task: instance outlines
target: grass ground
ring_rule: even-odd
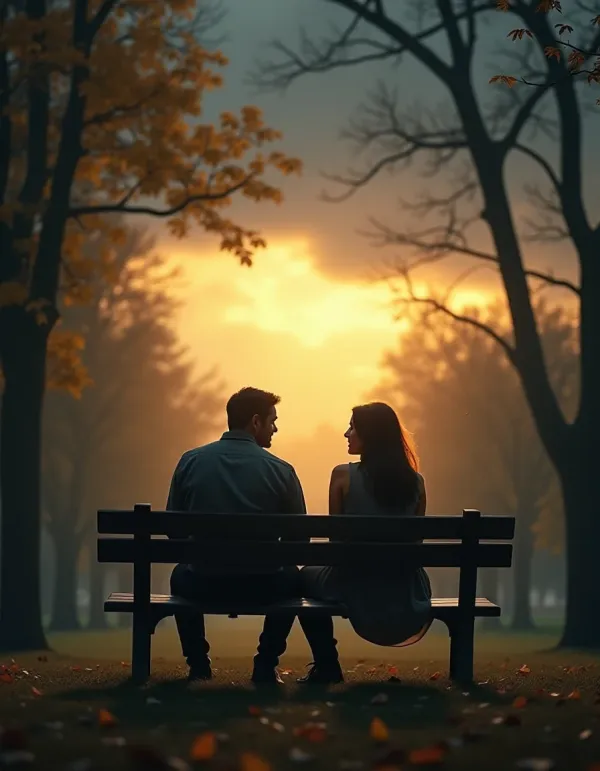
[[[241,620],[213,624],[212,633],[216,681],[188,688],[172,625],[164,624],[155,637],[152,680],[142,689],[128,684],[129,631],[55,636],[51,639],[55,652],[41,657],[34,653],[4,660],[5,670],[0,676],[0,766],[22,761],[35,767],[70,771],[192,769],[223,771],[272,771],[303,765],[316,771],[397,771],[418,768],[431,761],[448,769],[550,769],[600,771],[600,705],[597,693],[600,683],[600,658],[552,651],[554,636],[477,635],[476,685],[466,690],[452,687],[447,679],[448,637],[433,630],[420,644],[406,649],[382,649],[359,642],[343,624],[337,628],[348,683],[325,691],[302,688],[293,683],[309,658],[297,631],[282,665],[287,683],[278,693],[256,691],[248,680],[257,622]],[[386,725],[390,740],[378,743],[369,731],[375,717]],[[211,756],[216,738],[215,755],[202,761],[189,757],[196,738],[204,735],[199,748]],[[302,729],[310,722],[324,725],[307,731]]]

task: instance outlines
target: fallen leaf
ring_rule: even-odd
[[[217,742],[216,735],[212,732],[206,732],[206,733],[199,735],[194,741],[190,750],[190,759],[196,761],[205,761],[213,758],[217,750]]]
[[[259,756],[254,753],[246,752],[240,756],[240,771],[271,771],[271,767],[269,763]]]
[[[4,683],[12,683],[14,680],[13,676],[10,673],[6,672],[2,672],[0,675],[0,681]]]
[[[389,700],[389,696],[385,693],[379,693],[374,696],[371,700],[371,704],[384,704],[388,702]]]
[[[389,739],[389,730],[385,723],[379,717],[374,717],[370,724],[369,735],[372,740],[379,743],[386,743]]]
[[[581,698],[581,694],[579,690],[578,689],[574,689],[571,693],[568,694],[567,699],[572,700],[580,700]]]
[[[443,762],[446,754],[444,748],[437,746],[433,746],[420,749],[413,750],[409,753],[408,760],[411,765],[437,765]]]
[[[554,767],[554,761],[548,758],[526,758],[516,761],[516,767],[522,771],[551,771]]]
[[[255,705],[251,705],[248,707],[248,711],[251,716],[260,716],[262,713],[262,709],[259,707]]]
[[[522,675],[526,675],[530,674],[531,670],[528,666],[524,664],[519,668],[518,673]]]
[[[32,687],[31,690],[32,695],[36,697],[40,697],[43,695],[41,691],[35,687]]]
[[[293,746],[290,750],[289,755],[290,761],[300,763],[307,762],[313,760],[314,756],[307,752],[301,749]]]
[[[117,718],[113,714],[107,710],[102,708],[98,713],[98,721],[99,725],[106,728],[115,726],[118,722]]]
[[[398,668],[395,666],[390,666],[388,669],[388,673],[391,675],[397,675],[398,673]]]
[[[521,709],[523,708],[527,705],[528,701],[527,697],[521,696],[517,696],[512,703],[512,706],[517,709]]]
[[[581,740],[585,740],[589,739],[592,735],[592,733],[593,733],[591,729],[586,729],[582,731],[581,731],[579,735],[579,739]]]
[[[438,680],[441,676],[441,672],[437,671],[433,673],[429,678],[430,681],[434,681]]]

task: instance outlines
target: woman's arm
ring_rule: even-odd
[[[419,491],[419,496],[416,513],[417,516],[424,516],[426,512],[426,508],[427,502],[425,484],[424,478],[419,473],[418,477]]]
[[[338,515],[343,513],[343,501],[346,491],[347,493],[349,472],[347,463],[337,466],[332,470],[329,487],[329,515]]]

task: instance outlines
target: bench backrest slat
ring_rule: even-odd
[[[238,568],[245,567],[288,565],[361,565],[392,566],[417,565],[425,567],[456,567],[465,564],[465,554],[462,543],[438,543],[414,544],[315,542],[311,543],[260,541],[251,542],[211,539],[197,543],[187,540],[152,539],[146,543],[145,552],[149,561],[155,563],[197,562],[205,566],[223,567],[227,565]],[[98,562],[132,563],[140,557],[139,546],[131,538],[98,538]],[[474,546],[468,553],[468,560],[473,567],[510,567],[512,555],[512,544],[487,543]]]
[[[298,538],[362,539],[380,542],[409,542],[423,539],[444,540],[462,540],[467,534],[466,516],[389,517],[381,516],[357,516],[339,517],[323,515],[296,516],[292,515],[196,514],[181,512],[152,511],[148,508],[143,515],[143,524],[139,513],[129,510],[98,510],[98,534],[135,534],[140,528],[151,535],[166,535],[174,532],[180,537],[194,536],[203,538],[250,538],[254,540],[277,538],[292,540]],[[476,525],[475,537],[479,540],[510,540],[514,537],[515,517],[497,516],[480,516]]]

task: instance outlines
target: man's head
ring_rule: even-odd
[[[276,406],[280,401],[280,397],[272,393],[251,387],[245,387],[233,395],[229,400],[226,407],[228,419],[228,426],[230,430],[244,430],[254,437],[258,445],[264,448],[270,447],[273,434],[278,430],[276,425],[277,415]]]

